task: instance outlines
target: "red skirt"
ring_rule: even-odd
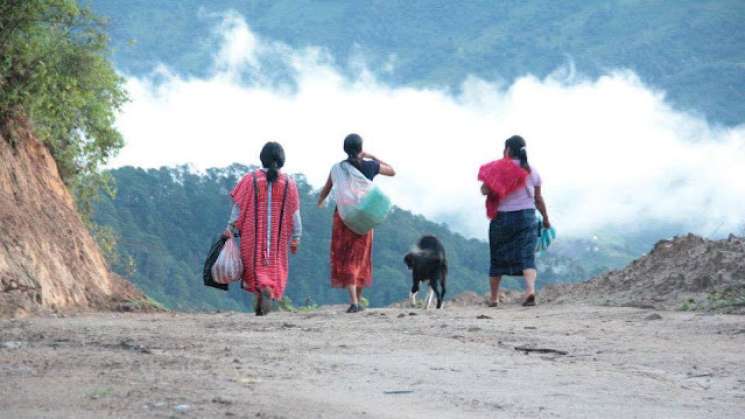
[[[331,262],[331,286],[335,288],[342,288],[352,285],[363,288],[369,288],[372,283],[372,257],[373,231],[360,235],[349,229],[335,210],[333,218],[332,236],[330,256]]]

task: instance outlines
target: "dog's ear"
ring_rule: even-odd
[[[404,262],[410,270],[413,266],[413,261],[414,255],[411,253],[407,253],[404,258]]]

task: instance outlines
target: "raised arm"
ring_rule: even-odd
[[[396,172],[391,165],[379,159],[373,155],[365,152],[363,152],[361,156],[362,158],[366,158],[377,161],[380,165],[379,174],[386,176],[391,176],[389,177],[395,176]]]
[[[291,238],[290,247],[292,254],[296,254],[297,252],[302,234],[302,220],[299,206],[295,211],[292,216],[292,231]],[[300,201],[297,185],[293,180],[290,184],[291,188],[292,200],[299,203]]]
[[[320,192],[318,200],[317,205],[319,208],[323,207],[323,204],[325,200],[328,196],[332,188],[333,184],[331,178],[331,177],[330,173],[326,183]]]
[[[543,218],[543,226],[550,229],[551,225],[544,200],[542,196],[541,186],[535,186],[535,205],[538,210],[541,214]]]

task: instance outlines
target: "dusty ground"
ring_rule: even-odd
[[[578,301],[596,305],[627,306],[673,310],[688,310],[740,314],[745,314],[745,238],[732,235],[723,240],[710,240],[691,234],[659,241],[649,253],[641,257],[622,269],[610,271],[586,282],[548,286],[541,291],[543,301],[574,304]]]
[[[90,314],[63,318],[47,317],[0,321],[0,418],[200,417],[377,418],[435,417],[718,417],[742,417],[745,407],[745,317],[588,306],[546,305],[531,309],[512,306],[497,309],[453,307],[440,312],[389,308],[348,315],[337,306],[306,314],[274,313],[264,319],[241,313],[195,314]],[[515,348],[523,345],[567,351],[567,355],[516,352]]]

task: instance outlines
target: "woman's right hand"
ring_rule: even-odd
[[[223,237],[228,239],[233,237],[233,232],[228,228],[226,228],[222,235]]]

